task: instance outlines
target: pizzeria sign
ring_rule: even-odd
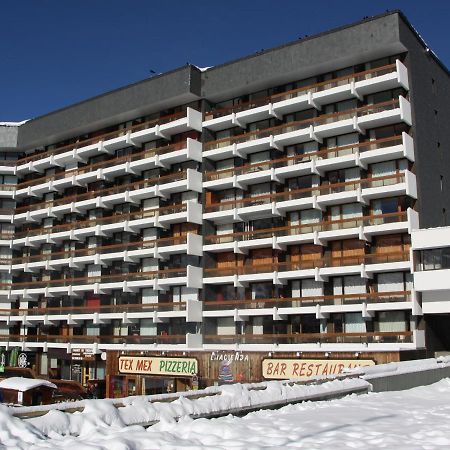
[[[196,375],[198,372],[198,363],[196,359],[192,358],[173,358],[153,357],[121,356],[119,359],[119,373],[128,374],[157,375],[187,376],[190,377]]]

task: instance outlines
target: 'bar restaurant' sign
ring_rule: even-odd
[[[345,369],[357,367],[375,365],[374,361],[370,360],[334,360],[324,359],[320,360],[308,359],[266,359],[262,361],[262,374],[265,379],[307,379],[316,376],[321,376],[338,375]]]
[[[196,359],[192,358],[149,357],[131,356],[121,356],[119,359],[119,372],[125,374],[159,375],[184,376],[190,377],[196,375],[198,372],[198,363]]]

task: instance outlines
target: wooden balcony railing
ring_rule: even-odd
[[[187,171],[182,171],[146,180],[137,181],[132,183],[124,184],[102,189],[94,190],[85,193],[68,196],[57,199],[32,204],[20,207],[16,209],[16,214],[37,210],[45,208],[58,206],[69,203],[91,199],[101,196],[105,196],[152,187],[157,185],[162,186],[169,183],[182,181],[187,179]]]
[[[329,159],[363,152],[402,144],[402,136],[395,136],[386,138],[327,149],[289,157],[285,157],[273,160],[259,162],[217,171],[210,171],[205,173],[204,177],[204,181],[212,181],[230,177],[236,175],[248,174],[276,168],[289,166],[305,162],[309,162],[313,159]]]
[[[9,167],[15,167],[17,164],[17,159],[12,160],[6,159],[0,159],[0,167],[4,166]]]
[[[236,143],[236,144],[267,137],[274,136],[307,128],[311,126],[316,126],[343,120],[350,119],[356,116],[359,117],[377,113],[394,109],[399,106],[399,99],[391,100],[371,105],[355,108],[340,112],[327,114],[312,118],[280,125],[260,130],[244,133],[236,136],[224,138],[209,142],[204,147],[204,151],[216,149]]]
[[[395,223],[407,221],[407,212],[403,212],[361,216],[336,220],[317,222],[304,223],[302,224],[241,232],[221,234],[208,235],[204,237],[204,245],[217,244],[258,239],[269,238],[276,236],[286,236],[310,233],[317,231],[319,232],[352,228],[363,226],[379,225],[389,223]]]
[[[303,95],[309,92],[313,93],[322,91],[347,84],[349,84],[353,81],[360,81],[391,73],[396,71],[396,64],[390,64],[381,67],[360,72],[354,74],[337,77],[333,79],[308,85],[302,87],[272,95],[251,100],[251,101],[224,108],[214,109],[205,113],[204,121],[225,116],[235,112],[235,113],[266,105],[269,103],[274,103]]]
[[[10,192],[15,190],[16,189],[16,185],[14,184],[0,184],[0,191]]]
[[[57,343],[64,344],[71,343],[92,344],[96,343],[105,344],[155,344],[186,344],[186,335],[163,335],[149,336],[141,335],[119,336],[110,336],[104,335],[98,336],[76,335],[14,335],[8,334],[6,335],[0,335],[0,342],[13,342],[36,343]]]
[[[180,204],[167,206],[153,209],[143,210],[131,213],[119,214],[74,222],[70,223],[57,225],[49,227],[33,228],[23,231],[15,233],[14,239],[17,239],[29,236],[43,235],[83,228],[92,227],[98,225],[116,223],[132,220],[138,220],[158,216],[162,216],[170,214],[185,212],[187,211],[187,203],[182,203]]]
[[[87,146],[98,143],[107,139],[111,139],[125,135],[129,132],[135,132],[147,129],[159,124],[159,125],[171,122],[186,116],[186,111],[182,111],[174,114],[172,114],[144,122],[125,128],[120,129],[91,138],[62,146],[57,148],[23,157],[17,161],[17,165],[21,165],[32,161],[36,161],[44,158]]]
[[[105,254],[124,251],[143,250],[148,250],[157,247],[163,247],[186,244],[187,242],[187,236],[180,236],[178,237],[171,237],[148,240],[143,240],[124,243],[106,245],[87,248],[64,250],[55,252],[38,254],[14,258],[9,261],[13,264],[23,264],[42,261],[53,261],[60,259],[87,256],[91,256],[99,254]],[[0,258],[0,265],[2,260]]]
[[[81,314],[108,313],[121,313],[125,312],[130,313],[134,312],[143,313],[157,311],[163,312],[172,311],[186,311],[186,302],[161,302],[159,303],[141,304],[106,305],[90,306],[72,306],[50,307],[43,307],[16,309],[0,309],[0,316],[30,316],[53,315]]]
[[[279,297],[275,298],[253,299],[211,300],[207,300],[203,302],[205,311],[206,310],[252,309],[257,308],[271,308],[275,307],[282,308],[309,306],[318,304],[327,306],[332,305],[340,305],[370,303],[401,302],[407,302],[411,300],[411,291],[392,291],[390,292],[379,292],[352,294],[317,296],[294,297],[290,298]]]
[[[294,262],[279,262],[268,264],[252,264],[223,268],[204,268],[204,277],[214,277],[238,275],[258,274],[265,273],[301,270],[330,267],[336,267],[366,264],[381,264],[395,262],[408,261],[410,255],[409,251],[401,251],[403,252],[382,253],[378,253],[350,256],[337,257],[321,256],[316,259]]]
[[[183,277],[187,275],[187,268],[171,268],[173,269],[127,273],[120,273],[107,275],[89,276],[65,278],[45,280],[14,282],[11,285],[11,289],[28,289],[52,287],[64,286],[83,285],[88,284],[92,285],[96,283],[114,283],[126,281],[130,282],[143,280],[164,279],[176,277]]]
[[[250,197],[245,197],[241,199],[229,200],[207,204],[205,206],[205,213],[230,210],[235,208],[239,208],[262,205],[277,201],[277,202],[297,199],[310,197],[314,195],[324,195],[356,190],[360,187],[365,188],[388,186],[405,182],[405,173],[398,172],[393,174],[384,176],[361,179],[331,184],[325,184],[308,188],[299,189],[271,194],[267,194]]]
[[[401,331],[397,332],[378,332],[356,333],[301,333],[271,334],[254,334],[232,335],[207,335],[203,337],[204,344],[233,344],[237,343],[244,344],[308,344],[341,343],[359,343],[363,344],[374,343],[409,343],[413,341],[413,333],[410,331]]]
[[[27,187],[71,177],[91,172],[100,168],[110,167],[128,162],[131,162],[153,157],[159,155],[170,153],[187,147],[187,141],[182,141],[180,142],[142,151],[118,157],[113,157],[109,159],[75,169],[64,171],[42,177],[35,178],[22,182],[17,185],[17,189],[22,189]]]

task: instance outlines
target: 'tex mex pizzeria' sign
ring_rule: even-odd
[[[370,360],[353,360],[305,359],[265,359],[262,363],[262,374],[265,379],[306,379],[317,376],[339,375],[344,369],[348,369],[356,367],[375,365],[374,361]]]
[[[198,371],[198,363],[196,359],[192,358],[149,357],[139,356],[121,356],[119,359],[119,372],[125,374],[159,375],[184,376],[190,377],[196,375]]]

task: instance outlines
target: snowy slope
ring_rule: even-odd
[[[11,417],[5,410],[0,410],[0,441],[6,449],[125,450],[174,449],[214,449],[221,450],[238,449],[247,450],[271,448],[340,449],[429,449],[450,448],[450,380],[446,379],[433,385],[400,392],[390,392],[347,397],[339,400],[291,405],[275,411],[260,411],[241,418],[230,416],[211,420],[203,419],[193,420],[186,417],[177,422],[173,421],[169,403],[166,411],[160,411],[161,422],[147,429],[135,425],[126,427],[125,422],[132,410],[127,408],[116,409],[109,401],[88,401],[85,412],[71,415],[55,410],[40,419],[34,419],[34,427],[30,422]],[[79,427],[79,436],[64,435],[72,427]],[[176,408],[190,410],[184,403],[188,400],[182,399]],[[135,412],[147,407],[138,401],[134,405]],[[229,395],[233,398],[237,392],[230,390]]]

